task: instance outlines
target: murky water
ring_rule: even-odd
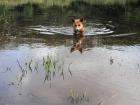
[[[43,1],[37,4],[28,3],[17,5],[19,4],[6,4],[2,2],[0,6],[0,79],[0,105],[74,105],[95,105],[99,103],[102,105],[139,105],[140,103],[140,60],[140,20],[139,1],[128,4],[124,2],[113,5],[117,2],[105,5],[105,4],[100,5],[87,0],[83,1],[75,1],[64,3],[64,4],[57,2],[51,5],[49,3],[45,5]],[[84,17],[84,24],[85,28],[84,37],[81,37],[75,40],[73,36],[73,32],[71,18],[74,17]],[[78,47],[74,46],[78,43]]]

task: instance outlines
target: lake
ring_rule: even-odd
[[[140,105],[140,61],[140,1],[138,0],[84,0],[15,0],[17,1],[9,0],[0,1],[0,105]],[[83,23],[85,28],[84,37],[76,39],[73,36],[72,18],[81,18],[85,19]]]

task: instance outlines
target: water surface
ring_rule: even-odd
[[[140,105],[140,87],[139,83],[140,79],[140,30],[140,20],[139,1],[125,0],[118,2],[115,0],[109,1],[105,3],[101,0],[97,3],[89,0],[71,1],[67,0],[62,5],[62,1],[56,2],[50,0],[42,1],[38,2],[38,1],[31,2],[26,1],[22,2],[0,2],[0,104],[5,105],[71,105],[75,104],[68,99],[72,90],[79,94],[86,92],[87,97],[89,97],[89,101],[83,101],[76,103],[79,105],[95,105],[101,101],[101,105]],[[75,17],[83,17],[84,19],[85,32],[84,33],[85,37],[81,44],[82,49],[82,53],[77,50],[71,53],[71,49],[74,44],[72,24],[71,19]]]

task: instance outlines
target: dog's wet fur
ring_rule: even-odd
[[[81,52],[82,53],[83,52],[82,48],[82,44],[84,39],[84,34],[83,33],[84,31],[83,18],[80,18],[76,19],[72,19],[73,25],[74,34],[73,35],[73,46],[72,46],[70,51],[72,52],[77,50]]]

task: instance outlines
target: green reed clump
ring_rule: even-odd
[[[44,82],[47,80],[51,80],[51,78],[52,72],[56,72],[54,70],[56,69],[53,69],[54,65],[53,67],[54,62],[53,57],[49,55],[48,55],[46,59],[43,57],[43,64],[45,72],[46,73],[45,76]]]
[[[63,75],[65,75],[64,70],[64,61],[65,63],[64,59],[57,59],[54,57],[50,55],[48,55],[45,59],[43,56],[43,64],[45,72],[45,76],[44,83],[46,80],[50,80],[57,74],[59,75],[64,78],[63,79],[66,77]],[[72,73],[69,66],[68,69],[68,70],[71,76],[72,76]]]
[[[70,100],[70,102],[74,105],[76,105],[83,102],[89,102],[89,97],[87,95],[86,91],[83,92],[79,94],[79,93],[73,90],[70,90],[69,97],[68,95],[68,100]]]

